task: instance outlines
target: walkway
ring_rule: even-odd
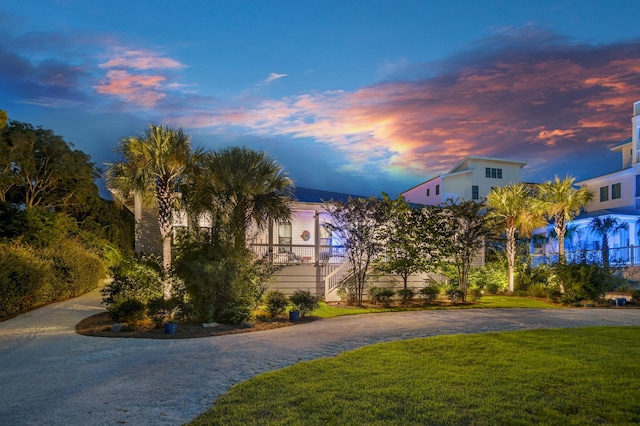
[[[264,372],[278,369],[300,361],[335,355],[344,351],[379,342],[435,335],[544,328],[602,325],[640,325],[640,309],[622,309],[510,310],[506,309],[425,311],[347,316],[268,331],[188,340],[117,339],[87,337],[75,334],[74,327],[81,319],[102,311],[99,291],[78,298],[49,306],[0,323],[0,380],[3,396],[0,405],[0,425],[119,425],[180,425],[210,408],[214,400],[232,385]]]

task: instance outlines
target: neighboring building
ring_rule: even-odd
[[[504,186],[516,182],[520,182],[521,170],[527,163],[526,162],[484,157],[468,156],[463,159],[446,174],[437,176],[401,193],[408,202],[426,205],[439,205],[449,199],[455,201],[459,199],[481,201],[488,195],[492,188]]]
[[[566,242],[567,255],[569,262],[573,259],[601,262],[601,238],[590,231],[590,224],[594,217],[611,216],[628,225],[628,230],[623,230],[609,237],[610,255],[610,265],[640,265],[640,239],[638,235],[640,228],[638,221],[640,217],[640,101],[634,103],[632,119],[632,137],[614,146],[610,150],[621,154],[621,169],[615,172],[577,182],[576,185],[588,188],[594,195],[593,201],[586,206],[583,213],[566,226],[571,230]],[[557,251],[557,242],[553,241],[542,250],[542,257],[553,256]]]

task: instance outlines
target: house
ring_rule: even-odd
[[[581,187],[587,187],[594,195],[593,200],[585,207],[583,212],[566,226],[570,230],[566,241],[567,257],[569,261],[573,260],[578,261],[584,259],[588,261],[601,262],[601,237],[590,232],[591,221],[596,217],[612,216],[629,227],[609,236],[610,258],[610,265],[640,265],[640,238],[638,234],[640,227],[638,220],[640,216],[640,100],[633,105],[632,128],[632,137],[612,147],[611,151],[621,153],[621,168],[612,173],[583,180],[575,183]],[[546,258],[557,252],[557,242],[552,242],[543,249],[541,255]]]
[[[527,162],[485,157],[467,156],[462,160],[446,174],[440,175],[413,187],[401,193],[408,202],[426,205],[439,205],[450,199],[454,201],[460,199],[481,201],[487,196],[493,187],[500,187],[516,182],[520,182],[521,170]]]

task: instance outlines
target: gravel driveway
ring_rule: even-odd
[[[345,351],[378,342],[438,335],[527,329],[603,325],[640,325],[640,309],[567,309],[547,310],[525,309],[477,309],[405,312],[347,316],[261,332],[185,340],[121,339],[99,338],[77,335],[73,328],[81,319],[103,311],[98,290],[78,298],[45,307],[0,323],[0,384],[2,391],[0,407],[0,425],[43,425],[47,424],[84,425],[178,425],[188,421],[209,408],[215,399],[234,384],[264,372],[278,369],[300,361],[335,355]]]

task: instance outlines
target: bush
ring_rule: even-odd
[[[124,322],[131,326],[136,322],[145,318],[146,305],[141,301],[136,299],[123,299],[116,302],[107,308],[108,311],[112,319],[116,322]]]
[[[482,290],[479,288],[472,288],[469,292],[469,294],[471,298],[473,301],[477,301],[480,300],[483,294],[482,295]]]
[[[469,272],[469,285],[486,291],[492,295],[507,289],[508,282],[506,265],[504,261],[493,261],[486,264],[479,268],[472,268]]]
[[[408,288],[403,288],[397,291],[397,295],[400,297],[402,304],[406,305],[413,301],[413,300],[415,296],[415,291],[413,288],[407,287]]]
[[[136,299],[146,303],[153,299],[162,298],[162,275],[160,266],[157,260],[153,257],[143,257],[137,258],[126,258],[118,265],[111,269],[112,281],[106,285],[102,291],[103,299],[103,303],[107,305],[113,304],[116,300],[129,299]]]
[[[640,289],[636,289],[631,292],[632,299],[635,305],[636,304],[640,304]]]
[[[394,295],[395,295],[395,291],[392,288],[371,286],[368,290],[368,294],[370,302],[374,304],[380,304],[384,306],[389,306]]]
[[[425,304],[428,304],[434,302],[440,294],[441,290],[440,286],[432,284],[424,287],[419,290],[419,294]]]
[[[156,327],[160,327],[166,322],[177,318],[181,313],[184,305],[183,300],[177,297],[170,298],[165,300],[163,296],[159,296],[148,300],[146,307],[148,317],[152,319]]]
[[[301,290],[299,289],[294,291],[294,292],[289,298],[292,304],[298,308],[300,312],[303,317],[319,307],[320,300],[318,296],[314,295],[308,290]]]
[[[447,298],[453,303],[457,303],[457,302],[462,300],[464,293],[457,287],[449,286],[444,292]]]
[[[273,319],[278,315],[283,313],[286,309],[289,303],[287,296],[282,292],[278,290],[272,290],[266,294],[266,304],[267,310],[270,314]]]
[[[547,287],[545,284],[539,283],[530,284],[527,293],[528,296],[540,298],[546,298],[549,296],[549,292]]]
[[[52,260],[52,267],[56,278],[54,282],[54,290],[56,294],[56,300],[65,299],[76,297],[97,288],[100,281],[106,277],[107,273],[106,266],[100,257],[93,253],[89,252],[85,246],[75,240],[66,240],[53,245],[44,250],[44,256]]]
[[[549,266],[545,264],[542,264],[534,268],[533,268],[526,264],[516,275],[515,281],[515,291],[517,295],[527,296],[530,295],[529,288],[534,285],[538,288],[533,292],[539,292],[541,287],[539,286],[541,285],[545,287],[545,292],[548,292],[547,288],[553,275],[553,269]]]
[[[595,264],[576,264],[560,265],[555,266],[554,270],[556,275],[554,283],[555,291],[550,291],[550,295],[556,296],[563,304],[572,305],[579,305],[581,300],[589,300],[596,301],[603,297],[605,292],[610,291],[622,284],[625,280],[619,277],[614,277],[605,269]]]
[[[240,324],[247,321],[251,320],[253,317],[253,309],[249,306],[242,304],[235,305],[231,304],[228,304],[218,313],[217,318],[219,322],[231,324]]]

